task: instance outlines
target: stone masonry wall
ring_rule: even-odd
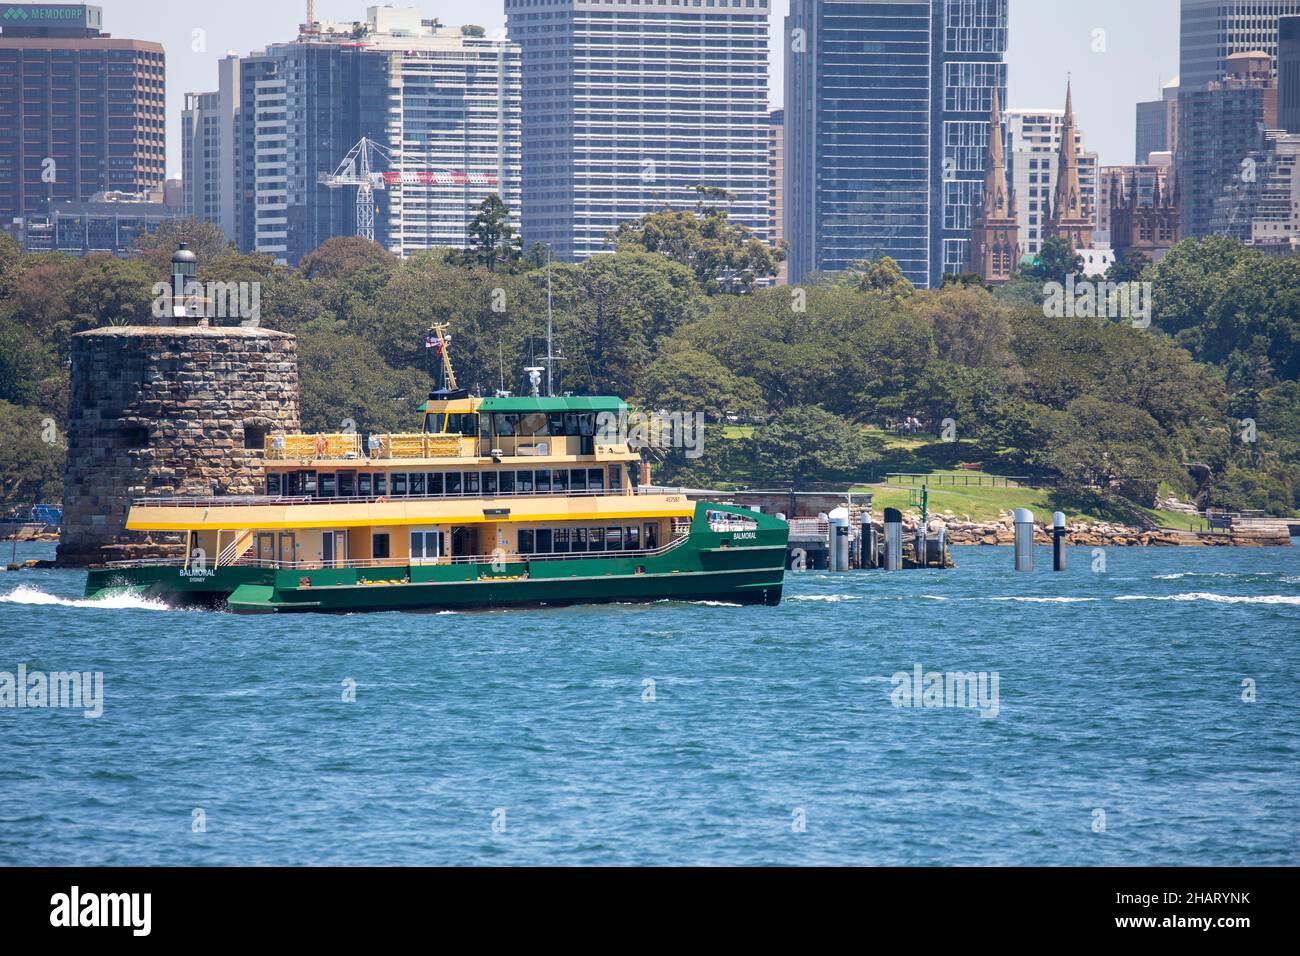
[[[141,497],[232,495],[261,493],[262,435],[299,429],[299,383],[295,337],[281,332],[243,327],[122,327],[103,327],[73,337],[64,519],[57,559],[61,565],[84,566],[114,560],[177,554],[180,536],[125,532],[124,526],[131,499]]]

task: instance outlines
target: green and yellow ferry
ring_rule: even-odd
[[[176,559],[117,563],[89,571],[85,594],[91,598],[126,590],[179,606],[223,607],[243,613],[426,610],[673,600],[705,600],[775,606],[781,601],[789,526],[779,518],[724,504],[693,502],[683,495],[642,491],[641,453],[598,427],[603,416],[621,416],[627,406],[613,397],[475,397],[458,388],[442,344],[446,379],[422,407],[423,429],[409,434],[272,435],[266,438],[264,495],[252,497],[162,498],[133,500],[126,526],[129,530],[179,533]]]

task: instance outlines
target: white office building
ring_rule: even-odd
[[[769,241],[768,0],[505,0],[509,37],[523,48],[523,227],[526,241],[547,243],[561,260],[578,261],[606,250],[606,236],[620,225],[664,206],[692,209],[699,198],[698,187],[719,187],[734,195],[729,216]]]
[[[1019,240],[1023,256],[1036,256],[1041,249],[1055,189],[1065,110],[1042,109],[1038,110],[1013,109],[1006,112],[1006,150],[1008,173],[1015,196],[1020,225]],[[1075,140],[1079,166],[1080,189],[1084,208],[1096,227],[1098,204],[1098,155],[1085,150],[1083,131],[1076,126]]]

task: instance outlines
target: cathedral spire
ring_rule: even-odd
[[[1069,239],[1075,249],[1090,248],[1092,243],[1092,224],[1084,206],[1081,185],[1072,94],[1072,82],[1067,82],[1067,96],[1062,128],[1055,193],[1044,236],[1059,236]]]
[[[993,88],[988,137],[989,136],[982,204],[974,210],[967,260],[969,270],[979,273],[989,284],[1001,284],[1010,280],[1019,264],[1018,222],[1014,195],[1008,191],[1003,126],[999,88]]]
[[[1007,185],[1003,127],[998,89],[994,88],[992,95],[992,105],[989,132],[989,150],[984,188],[984,211],[986,220],[1001,219],[1013,214],[1011,201],[1008,196]]]

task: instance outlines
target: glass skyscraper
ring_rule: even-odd
[[[994,88],[1006,102],[1007,0],[793,0],[786,26],[786,236],[790,243],[790,280],[796,282],[809,272],[840,271],[857,261],[893,257],[913,283],[926,288],[940,284],[944,273],[962,272],[967,256],[972,215],[981,200]]]
[[[1182,91],[1193,92],[1225,77],[1228,58],[1235,54],[1261,52],[1267,53],[1276,62],[1278,51],[1279,17],[1300,15],[1300,0],[1181,0],[1180,37],[1180,78]]]
[[[700,186],[723,188],[735,197],[729,208],[731,219],[751,228],[759,238],[770,240],[768,164],[768,44],[769,0],[505,0],[509,38],[522,46],[523,99],[523,232],[525,241],[546,243],[560,260],[579,261],[605,250],[607,235],[621,224],[662,207],[694,208]]]

